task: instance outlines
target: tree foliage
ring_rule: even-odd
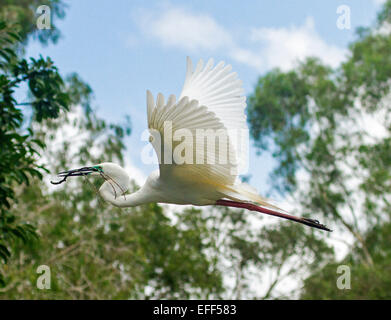
[[[43,44],[56,43],[61,35],[60,31],[56,26],[57,19],[63,19],[65,16],[65,10],[67,6],[62,0],[48,0],[44,2],[37,0],[3,0],[0,4],[0,20],[6,21],[13,31],[18,33],[20,37],[21,43],[26,44],[27,40],[32,37],[38,40]],[[36,10],[40,5],[46,5],[50,7],[51,11],[51,25],[50,29],[40,30],[36,28],[36,21],[38,16]]]
[[[304,283],[304,288],[301,294],[302,299],[368,299],[391,299],[390,289],[391,283],[391,267],[390,263],[391,255],[390,245],[391,237],[391,224],[387,223],[383,225],[375,226],[366,236],[365,242],[368,247],[368,251],[371,252],[374,265],[369,267],[362,263],[362,252],[360,247],[354,246],[350,254],[341,261],[329,263],[323,268],[306,279]],[[350,274],[350,288],[341,290],[336,287],[336,278],[343,276],[341,273],[337,275],[336,271],[340,265],[348,266]]]
[[[50,58],[45,59],[41,57],[37,59],[32,58],[28,61],[18,57],[15,51],[15,43],[21,40],[20,35],[11,31],[4,22],[0,22],[0,111],[1,115],[0,126],[0,141],[1,145],[0,158],[0,260],[5,263],[10,256],[9,243],[17,239],[27,242],[36,236],[33,227],[29,224],[19,222],[15,215],[10,214],[10,209],[16,200],[14,189],[15,185],[29,184],[31,177],[42,178],[42,172],[44,168],[37,163],[38,150],[44,148],[42,140],[36,139],[31,128],[24,126],[24,113],[21,107],[29,105],[32,109],[34,120],[39,122],[47,118],[56,118],[61,110],[67,110],[70,102],[69,96],[65,89],[64,82]],[[27,102],[16,101],[15,90],[22,85],[28,85],[31,101]]]
[[[390,33],[386,28],[391,22],[391,0],[386,3],[373,28],[361,28],[345,62],[337,69],[330,68],[314,57],[306,60],[287,73],[276,69],[262,76],[249,100],[248,116],[252,135],[260,151],[271,150],[278,164],[272,176],[275,189],[294,198],[304,215],[320,217],[330,223],[348,245],[348,254],[340,261],[336,261],[333,248],[323,233],[290,223],[278,223],[273,219],[262,218],[253,212],[215,208],[200,209],[192,208],[180,209],[156,204],[124,209],[115,208],[102,201],[97,193],[101,180],[90,177],[69,179],[66,185],[54,188],[49,183],[54,173],[64,169],[110,161],[126,166],[125,137],[131,133],[129,118],[125,116],[122,124],[113,124],[97,116],[93,106],[92,89],[75,73],[62,77],[50,58],[22,59],[20,49],[32,35],[44,43],[58,40],[59,32],[55,27],[49,32],[36,32],[34,11],[40,2],[9,0],[0,4],[0,17],[13,17],[20,33],[2,23],[0,33],[0,105],[1,109],[0,192],[0,251],[2,278],[0,297],[12,299],[173,299],[196,298],[267,299],[300,297],[306,299],[388,298],[390,249],[390,151],[391,129],[389,96],[391,61]],[[348,291],[337,290],[337,266],[347,264],[352,272],[352,289]],[[37,289],[37,268],[42,264],[51,268],[51,290]],[[61,0],[49,2],[55,17],[63,18],[65,7]],[[20,93],[28,91],[27,100],[20,101]],[[370,128],[375,118],[380,127]]]
[[[390,19],[391,3],[388,1],[379,15],[376,24],[373,28],[361,28],[358,33],[358,39],[350,45],[348,57],[339,68],[331,69],[314,57],[302,62],[293,70],[286,72],[275,69],[260,78],[255,90],[249,99],[248,113],[252,136],[259,150],[271,150],[278,164],[272,175],[275,189],[284,194],[290,194],[298,202],[305,213],[319,216],[337,229],[344,237],[348,233],[353,240],[354,248],[348,249],[358,251],[355,267],[368,273],[378,270],[374,257],[376,250],[385,250],[368,245],[368,239],[376,228],[380,228],[390,220],[391,181],[390,177],[391,161],[390,155],[391,123],[390,119],[391,49]],[[334,281],[330,284],[326,276],[317,280],[336,289]],[[387,280],[375,282],[380,286],[386,285]],[[334,264],[324,270],[334,270]],[[385,297],[380,293],[379,298]]]

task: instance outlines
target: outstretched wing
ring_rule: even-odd
[[[203,60],[199,60],[194,71],[191,59],[187,57],[187,69],[185,81],[180,98],[187,96],[190,100],[194,99],[198,101],[200,105],[206,106],[209,111],[213,112],[216,116],[223,124],[227,130],[233,150],[237,164],[239,173],[245,173],[248,163],[248,144],[249,138],[245,112],[246,104],[246,98],[243,94],[242,82],[238,77],[236,72],[231,72],[231,65],[227,65],[222,61],[215,66],[213,64],[213,59],[209,59],[205,66]]]
[[[148,126],[152,137],[152,144],[158,156],[160,167],[160,174],[177,178],[201,181],[222,185],[233,185],[238,173],[238,153],[234,142],[241,140],[234,136],[241,130],[247,130],[246,119],[244,113],[245,99],[242,95],[241,81],[236,79],[236,74],[230,72],[231,66],[224,66],[222,62],[213,67],[213,61],[209,60],[204,69],[202,60],[198,64],[196,69],[193,73],[191,60],[188,59],[186,79],[179,101],[172,94],[165,103],[163,95],[159,93],[155,102],[152,93],[147,91]],[[218,137],[214,145],[210,146],[207,138],[213,134],[213,139]],[[225,136],[222,141],[217,141]]]
[[[225,128],[218,118],[204,106],[200,106],[197,100],[193,100],[189,101],[188,97],[184,97],[176,103],[174,94],[170,96],[165,104],[164,97],[160,92],[157,97],[156,104],[150,91],[147,91],[148,121],[148,125],[151,136],[151,142],[158,156],[160,170],[160,174],[171,178],[203,181],[207,182],[212,181],[224,185],[233,183],[237,174],[233,171],[234,167],[227,161],[223,164],[219,159],[219,145],[217,142],[214,148],[206,148],[207,144],[202,145],[196,141],[200,130],[209,130],[209,132],[215,132],[219,131],[226,132]],[[227,151],[229,154],[229,147]]]

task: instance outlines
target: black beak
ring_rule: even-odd
[[[81,167],[83,168],[76,169],[60,172],[58,174],[59,177],[63,178],[63,179],[57,182],[49,181],[53,184],[60,184],[63,182],[65,182],[68,177],[73,176],[84,176],[89,174],[93,172],[98,172],[99,170],[95,167]]]

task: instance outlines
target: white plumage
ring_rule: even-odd
[[[231,71],[231,66],[221,62],[214,66],[211,58],[205,66],[202,60],[199,61],[194,72],[191,59],[187,57],[187,69],[185,82],[178,102],[172,94],[168,99],[166,103],[163,95],[159,92],[155,102],[151,92],[147,90],[147,102],[148,124],[152,136],[158,134],[162,139],[158,142],[166,141],[164,126],[169,121],[172,125],[172,132],[182,129],[190,130],[193,137],[197,135],[196,131],[200,129],[225,132],[227,137],[227,149],[220,153],[219,144],[213,149],[203,148],[204,158],[203,164],[196,164],[197,151],[201,153],[195,141],[191,140],[193,151],[193,164],[175,164],[172,153],[168,156],[164,152],[163,143],[157,145],[152,142],[160,163],[160,174],[158,179],[171,182],[169,190],[177,190],[171,183],[181,184],[181,194],[170,194],[170,198],[182,203],[199,205],[206,204],[214,204],[217,199],[228,198],[237,200],[264,201],[249,186],[245,186],[238,181],[238,163],[246,161],[247,152],[237,152],[240,141],[235,135],[239,135],[244,130],[248,130],[244,111],[246,106],[241,80],[237,79],[237,74]],[[171,140],[173,151],[182,142]],[[226,163],[221,163],[220,157],[227,150]],[[169,158],[173,159],[171,164],[166,164]]]
[[[105,200],[119,207],[130,207],[152,202],[200,205],[219,205],[244,208],[288,219],[324,230],[329,230],[314,220],[288,215],[265,199],[259,196],[253,188],[237,179],[241,166],[246,166],[248,152],[243,142],[243,136],[248,132],[245,113],[246,99],[243,93],[242,83],[235,72],[231,72],[231,66],[220,62],[214,66],[212,58],[205,65],[201,59],[194,70],[190,58],[188,58],[186,75],[183,88],[178,101],[173,94],[166,100],[160,92],[155,100],[151,92],[147,90],[147,115],[152,144],[158,156],[160,169],[151,173],[146,182],[136,193],[126,194],[130,184],[130,177],[124,169],[114,163],[103,163],[95,166],[66,171],[59,174],[65,181],[68,176],[93,175],[101,175],[105,180],[99,191]],[[209,148],[205,143],[199,143],[200,132],[204,133],[203,139],[216,134],[226,142],[221,144],[217,141],[213,148]]]

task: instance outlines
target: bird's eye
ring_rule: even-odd
[[[103,172],[103,170],[101,166],[94,166],[94,168],[101,172]]]

